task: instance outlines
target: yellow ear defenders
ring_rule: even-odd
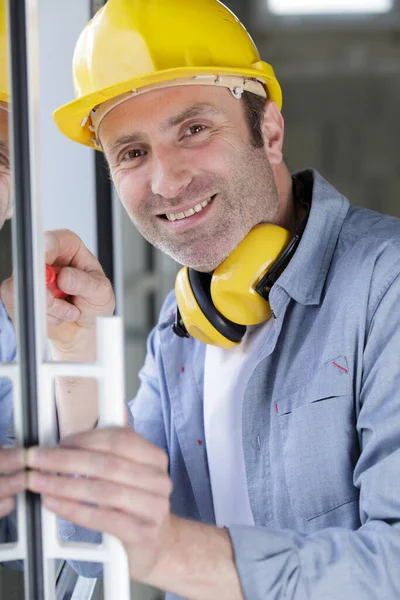
[[[272,313],[268,302],[270,289],[289,262],[299,243],[307,221],[308,213],[295,237],[290,232],[279,226],[271,224],[261,224],[254,227],[238,246],[216,269],[212,274],[199,272],[187,267],[182,268],[177,275],[175,289],[177,304],[176,320],[173,326],[174,332],[181,337],[193,337],[207,344],[220,346],[229,349],[239,344],[246,331],[246,326],[259,324],[269,319]]]

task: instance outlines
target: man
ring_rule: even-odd
[[[9,158],[8,145],[8,103],[4,100],[5,94],[0,91],[0,231],[6,220],[10,219],[12,215],[12,211]],[[15,337],[12,325],[5,311],[2,303],[0,301],[0,362],[12,362],[15,358],[16,348]],[[11,416],[12,404],[12,393],[10,380],[2,378],[0,381],[0,441],[4,442],[6,435],[9,421]],[[2,60],[1,67],[1,71],[4,64]]]
[[[241,284],[255,256],[262,263],[277,229],[254,229],[264,223],[282,227],[287,233],[289,254],[268,284],[272,317],[247,330],[241,342],[229,350],[197,340],[202,335],[185,315],[181,324],[173,293],[166,298],[158,325],[151,334],[139,392],[131,405],[130,428],[96,430],[95,392],[88,381],[60,381],[57,402],[62,438],[59,449],[31,449],[29,488],[43,494],[46,506],[67,520],[63,527],[64,539],[99,539],[90,529],[118,535],[128,551],[132,578],[165,589],[171,598],[206,599],[394,599],[399,597],[400,509],[399,463],[400,431],[398,350],[400,346],[400,265],[399,220],[353,206],[315,172],[306,170],[293,180],[282,157],[284,132],[279,85],[270,67],[261,61],[250,38],[231,13],[215,0],[110,0],[80,36],[73,64],[77,99],[56,112],[57,125],[72,139],[104,150],[118,195],[137,228],[148,240],[182,264],[217,278],[220,266]],[[57,283],[74,298],[71,303],[56,299],[49,308],[53,356],[61,360],[92,360],[95,355],[95,315],[113,313],[113,293],[95,258],[71,232],[54,232],[49,240],[48,260],[63,266]],[[209,313],[215,325],[204,325],[211,336],[219,326],[225,340],[244,331],[228,317]],[[261,243],[252,254],[245,249],[255,230],[265,232],[265,254]],[[246,292],[236,302],[233,288],[230,299],[237,310],[250,303]],[[100,566],[76,565],[86,575],[99,575]],[[176,336],[176,332],[193,331],[191,338]],[[205,288],[203,301],[209,311],[209,294]],[[196,316],[204,323],[204,312],[195,307]],[[240,247],[239,261],[228,262]],[[12,310],[10,295],[4,302]]]
[[[23,468],[22,451],[17,449],[1,449],[6,440],[8,427],[12,412],[12,385],[9,379],[2,377],[0,381],[0,472],[1,476],[0,481],[0,519],[11,511],[14,505],[13,495],[23,490],[25,485],[23,472],[13,473]],[[0,91],[0,229],[4,224],[5,220],[11,217],[12,211],[10,197],[10,176],[8,152],[8,121],[7,104],[3,99],[6,95]],[[2,303],[0,300],[0,364],[15,361],[16,349],[16,342],[13,328]],[[2,70],[3,63],[1,63],[0,70]]]
[[[14,495],[24,489],[25,483],[23,469],[23,452],[19,449],[3,449],[2,446],[5,442],[8,427],[12,411],[12,388],[11,381],[6,378],[0,378],[0,515],[0,519],[11,512],[15,504]],[[7,50],[5,3],[1,0],[0,5],[0,231],[6,220],[11,218],[12,214],[11,187],[9,157],[8,116],[9,96],[8,87]],[[2,303],[0,300],[0,364],[15,361],[16,351],[16,342],[13,328]],[[0,541],[3,541],[3,527],[6,523],[0,520]]]

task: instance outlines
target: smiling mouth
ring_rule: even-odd
[[[189,209],[183,212],[173,213],[167,213],[163,215],[159,215],[163,218],[169,221],[173,222],[178,220],[182,220],[190,217],[195,214],[199,213],[207,206],[211,203],[214,198],[215,198],[216,194],[209,198]]]

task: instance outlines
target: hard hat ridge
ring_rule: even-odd
[[[202,83],[208,85],[226,76],[262,82],[269,98],[275,101],[281,108],[281,91],[271,66],[261,61],[257,48],[247,31],[233,13],[217,0],[109,0],[83,30],[76,45],[73,63],[73,77],[76,99],[55,111],[54,118],[61,131],[73,140],[94,147],[96,142],[90,117],[91,111],[103,103],[134,90],[139,91],[149,86],[179,85],[184,82],[198,84],[201,77],[208,76]]]

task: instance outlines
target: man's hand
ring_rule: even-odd
[[[28,488],[44,495],[44,504],[48,509],[80,526],[112,534],[121,540],[128,552],[131,577],[137,581],[150,582],[152,572],[174,541],[174,520],[171,516],[169,498],[173,487],[168,472],[168,458],[165,452],[129,429],[109,428],[95,430],[65,438],[57,449],[32,448],[28,453],[28,466],[33,470],[29,473]],[[59,472],[56,476],[38,471]],[[70,477],[81,474],[82,478]]]
[[[54,298],[53,294],[47,289],[48,335],[55,359],[90,360],[94,359],[96,341],[95,326],[97,316],[107,316],[113,314],[115,304],[113,290],[97,259],[86,247],[78,236],[69,230],[58,230],[45,233],[46,263],[62,267],[58,275],[57,281],[58,287],[70,297],[66,300]],[[3,282],[1,289],[1,297],[8,313],[14,321],[15,314],[15,301],[13,277]]]
[[[25,489],[24,456],[23,450],[17,448],[7,449],[3,449],[0,442],[0,518],[4,517],[13,511],[15,504],[15,495],[21,492]]]
[[[47,289],[47,315],[48,335],[52,356],[55,361],[70,362],[92,362],[96,360],[97,339],[96,334],[96,317],[101,316],[109,316],[113,314],[115,304],[113,290],[97,259],[85,246],[77,235],[67,230],[59,230],[45,233],[46,264],[61,267],[57,277],[57,286],[69,296],[65,299],[55,298],[51,292]],[[59,377],[56,381],[56,399],[59,428],[61,437],[94,427],[98,419],[97,381],[89,378]],[[4,281],[0,291],[3,302],[9,315],[15,320],[15,299],[13,278]]]

